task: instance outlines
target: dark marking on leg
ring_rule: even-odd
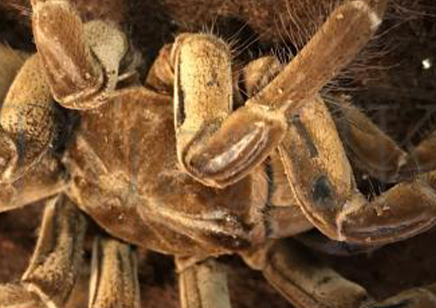
[[[313,188],[313,198],[316,204],[320,205],[324,205],[330,198],[332,194],[331,186],[329,181],[327,177],[323,175],[316,180],[314,185]]]
[[[185,96],[184,92],[182,88],[182,84],[180,78],[180,73],[177,79],[177,101],[175,102],[176,106],[175,105],[176,115],[176,123],[177,127],[180,127],[184,122],[186,118],[185,105]],[[179,60],[178,67],[178,72],[180,72],[180,67],[180,61]]]
[[[219,88],[220,86],[220,84],[218,80],[218,75],[216,71],[214,69],[211,73],[211,75],[209,81],[205,84],[209,87],[214,87]]]
[[[318,280],[317,285],[318,287],[328,283],[334,278],[327,276],[325,277],[323,277],[319,282]]]
[[[15,142],[18,154],[19,159],[18,163],[21,164],[25,163],[24,160],[26,156],[26,152],[28,151],[28,141],[26,135],[26,131],[20,129],[16,136],[16,142]]]
[[[268,179],[268,195],[267,199],[268,201],[272,199],[271,198],[275,188],[274,185],[275,185],[274,176],[274,172],[272,164],[271,159],[272,158],[268,157],[265,162],[265,172]]]
[[[299,135],[303,138],[305,142],[311,158],[317,157],[318,153],[317,149],[312,140],[309,133],[304,125],[301,121],[298,114],[292,117],[292,123],[295,127],[296,128]]]

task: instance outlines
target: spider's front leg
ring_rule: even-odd
[[[33,30],[38,52],[42,60],[49,82],[52,93],[56,100],[64,106],[73,109],[88,109],[95,108],[104,103],[112,93],[120,79],[125,78],[134,71],[135,66],[139,60],[136,53],[129,54],[132,58],[126,59],[129,49],[129,44],[127,38],[114,24],[98,20],[89,22],[84,24],[76,12],[67,0],[32,0],[33,12]],[[123,76],[119,76],[120,66],[123,71]],[[124,58],[126,63],[121,63]]]
[[[174,45],[171,57],[174,69],[175,103],[178,160],[186,171],[205,185],[220,187],[230,185],[248,174],[256,165],[260,164],[283,139],[288,124],[286,115],[293,113],[316,95],[322,87],[350,62],[376,31],[386,8],[388,0],[356,0],[346,2],[335,9],[325,23],[305,47],[269,85],[256,95],[247,101],[245,106],[232,113],[232,85],[228,50],[222,42],[210,36],[200,35],[185,35],[180,37]]]

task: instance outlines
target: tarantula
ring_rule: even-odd
[[[436,307],[436,286],[407,291],[382,303],[375,303],[363,288],[347,280],[306,254],[303,248],[286,238],[315,227],[332,239],[362,244],[383,244],[410,237],[434,225],[436,202],[434,173],[415,176],[417,159],[427,172],[433,169],[430,140],[424,141],[411,155],[405,153],[347,101],[340,104],[340,110],[348,120],[341,124],[342,137],[356,159],[361,159],[367,169],[379,177],[396,180],[410,177],[370,203],[357,191],[353,174],[333,120],[318,92],[369,40],[380,23],[389,0],[364,0],[346,1],[335,9],[325,23],[300,53],[285,67],[272,56],[254,60],[242,70],[248,100],[244,102],[235,90],[229,46],[217,37],[203,34],[181,34],[173,44],[163,48],[143,85],[136,83],[136,71],[140,58],[117,26],[99,20],[83,23],[67,0],[32,0],[34,37],[38,52],[28,58],[14,78],[18,65],[8,55],[8,49],[0,49],[6,81],[14,79],[12,85],[3,87],[4,100],[0,117],[0,212],[45,199],[47,204],[37,245],[32,259],[19,284],[8,284],[0,287],[0,307],[63,307],[74,285],[81,259],[87,217],[91,218],[111,236],[98,238],[94,245],[89,307],[140,307],[139,292],[134,253],[130,244],[175,256],[179,277],[182,307],[230,307],[225,271],[214,258],[226,254],[238,254],[253,268],[259,270],[292,303],[298,308],[319,307]],[[80,110],[80,122],[71,127],[63,117],[63,110],[55,101],[65,108]],[[374,152],[375,144],[393,154],[382,161]]]

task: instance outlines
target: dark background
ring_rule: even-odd
[[[228,40],[236,42],[237,56],[242,62],[262,54],[275,53],[285,59],[300,49],[339,0],[231,0],[225,1],[207,0],[75,0],[77,7],[84,19],[102,18],[110,19],[119,24],[130,34],[135,45],[150,63],[164,43],[171,42],[178,33],[185,31],[205,31],[217,33]],[[436,99],[436,65],[424,70],[422,62],[425,58],[436,63],[436,3],[432,0],[395,0],[392,4],[379,35],[350,67],[325,89],[330,92],[343,91],[352,95],[355,104],[362,107],[373,120],[405,148],[412,146],[427,135],[434,127]],[[346,277],[364,285],[376,298],[384,298],[411,287],[423,285],[436,281],[436,229],[403,242],[387,246],[370,254],[348,257],[318,255]],[[0,282],[17,281],[25,268],[34,246],[42,205],[37,204],[25,208],[0,215]],[[140,278],[143,307],[178,307],[177,285],[171,258],[140,250]],[[224,260],[229,266],[229,284],[234,307],[290,307],[264,280],[261,275],[247,268],[239,259],[230,257]],[[30,10],[26,0],[0,0],[0,40],[15,48],[32,52],[34,48],[29,26]],[[76,295],[69,307],[85,307],[87,273],[88,267],[83,268],[83,283],[78,285]],[[377,181],[359,179],[359,184],[370,198],[387,188]],[[88,250],[84,256],[88,262],[90,257]]]

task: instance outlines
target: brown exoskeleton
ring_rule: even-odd
[[[175,256],[178,269],[182,307],[230,307],[225,271],[213,258],[226,254],[240,254],[252,268],[262,271],[267,279],[296,307],[363,307],[435,307],[435,286],[408,291],[383,303],[374,303],[364,290],[307,255],[298,244],[283,239],[315,227],[331,238],[352,243],[381,244],[400,240],[426,230],[436,222],[436,203],[434,174],[421,175],[399,184],[370,203],[359,193],[334,122],[318,92],[368,42],[380,23],[388,0],[349,0],[336,8],[326,22],[301,52],[285,67],[273,57],[262,58],[247,64],[242,73],[249,98],[244,104],[235,91],[229,47],[217,37],[201,34],[181,34],[172,45],[163,48],[144,85],[134,83],[138,57],[123,33],[110,23],[95,21],[83,24],[67,0],[33,0],[33,29],[38,52],[27,60],[15,77],[15,61],[5,60],[5,78],[14,79],[4,100],[0,117],[0,211],[17,208],[38,200],[48,199],[36,251],[20,283],[0,286],[0,307],[63,307],[77,277],[86,226],[85,212],[114,238],[99,238],[94,245],[89,307],[140,307],[135,258],[131,244]],[[416,171],[411,159],[352,106],[344,103],[340,109],[349,120],[340,130],[356,157],[368,162],[367,168],[375,174],[396,179]],[[59,148],[59,131],[70,127],[61,120],[62,112],[53,99],[65,108],[80,110],[80,121],[64,146]],[[373,154],[366,139],[375,137],[378,145],[393,151],[394,159],[380,162]],[[428,170],[434,169],[425,141],[413,157],[429,161]],[[9,51],[1,49],[2,61]]]

